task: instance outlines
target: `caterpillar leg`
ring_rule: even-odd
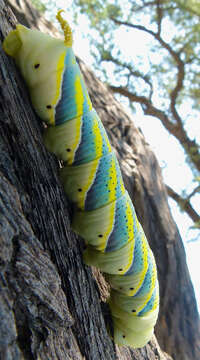
[[[114,324],[114,341],[121,345],[133,346],[135,348],[141,347],[145,346],[150,339],[153,334],[153,330],[157,320],[159,308],[159,294],[158,283],[156,283],[153,294],[151,298],[148,302],[146,306],[146,312],[142,311],[137,314],[136,308],[141,306],[140,302],[135,299],[135,297],[124,297],[124,301],[120,300],[118,294],[114,294],[113,295],[111,291],[111,297],[109,301],[110,306],[113,320]]]
[[[137,331],[136,325],[133,329],[128,327],[127,323],[122,322],[119,318],[117,320],[114,316],[113,318],[114,334],[114,342],[119,345],[124,346],[131,346],[134,348],[140,348],[146,345],[147,343],[151,338],[154,330],[151,325],[149,328],[143,327],[145,328],[141,331]]]
[[[126,272],[132,264],[134,251],[134,243],[133,241],[128,243],[120,249],[118,250],[106,253],[101,252],[94,249],[88,246],[83,255],[84,256],[84,260],[86,264],[91,266],[95,266],[101,270],[102,272],[112,274],[122,274]]]

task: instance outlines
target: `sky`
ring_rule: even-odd
[[[140,127],[147,141],[156,155],[162,170],[165,183],[172,187],[175,191],[180,192],[182,188],[190,189],[192,182],[192,172],[185,163],[185,157],[183,151],[176,140],[168,133],[157,119],[152,117],[144,117],[141,110],[138,105],[136,114],[131,115],[135,124]],[[186,253],[187,262],[194,288],[199,311],[200,313],[200,263],[199,259],[200,249],[200,237],[199,232],[191,228],[192,222],[185,213],[181,213],[175,201],[169,198],[169,203],[172,214],[181,234]],[[92,68],[93,60],[91,53],[89,41],[85,35],[88,29],[88,22],[86,17],[82,17],[78,26],[73,24],[73,16],[70,10],[70,4],[73,0],[68,0],[68,9],[65,8],[66,0],[57,0],[58,9],[62,8],[66,10],[66,18],[73,27],[74,45],[74,51],[84,62]],[[142,34],[138,32],[134,46],[133,59],[135,51],[143,53],[146,51],[146,46],[149,39]],[[194,134],[200,134],[200,121],[192,118],[188,130],[191,136]],[[121,46],[127,49],[127,44],[130,44],[127,34],[122,32],[118,36],[117,40]],[[198,196],[193,204],[198,212],[200,210],[200,199]],[[188,112],[190,104],[185,103],[181,111]],[[126,100],[120,100],[130,114]],[[198,241],[192,241],[198,236]],[[48,13],[44,15],[48,17]],[[49,14],[52,16],[52,12]]]

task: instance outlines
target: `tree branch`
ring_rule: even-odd
[[[175,132],[177,125],[172,123],[169,119],[165,112],[155,107],[152,103],[148,98],[144,96],[140,96],[136,94],[131,93],[127,88],[123,87],[114,86],[110,85],[109,87],[113,92],[118,93],[122,95],[127,97],[130,101],[140,103],[143,108],[143,110],[146,115],[150,115],[159,118],[164,126],[171,132]]]
[[[200,192],[200,185],[198,185],[191,193],[187,198],[188,200],[192,198],[190,197],[193,197],[195,194]]]
[[[195,140],[189,139],[185,130],[183,127],[182,122],[178,124],[172,122],[169,118],[165,112],[157,108],[152,104],[151,100],[144,96],[140,96],[136,94],[131,93],[128,88],[109,85],[109,87],[113,92],[118,93],[128,98],[130,101],[140,103],[142,107],[143,111],[145,115],[149,115],[157,118],[161,121],[164,127],[177,139],[184,149],[188,157],[192,163],[196,167],[199,172],[200,170],[200,159],[199,146]]]
[[[185,211],[192,220],[195,224],[196,223],[200,222],[200,217],[196,211],[195,211],[190,202],[189,198],[184,198],[182,197],[171,188],[170,186],[166,185],[167,192],[169,196],[175,200],[177,204],[181,207],[181,209]]]
[[[160,35],[161,29],[161,14],[159,9],[158,16],[158,32],[155,32],[149,29],[142,25],[138,25],[130,23],[131,22],[121,21],[112,17],[111,16],[111,20],[115,22],[115,24],[127,26],[147,33],[154,37],[160,44],[161,46],[167,50],[177,64],[177,82],[175,87],[173,91],[171,92],[170,97],[171,101],[170,106],[173,116],[179,126],[182,126],[182,122],[180,117],[176,109],[176,101],[179,94],[183,86],[183,82],[185,74],[184,67],[184,63],[181,59],[180,56],[180,52],[178,52],[174,51],[168,43],[164,41]]]
[[[184,63],[180,57],[180,53],[173,50],[171,46],[162,39],[160,35],[161,15],[159,12],[158,32],[155,32],[149,29],[142,25],[137,25],[126,21],[122,21],[114,18],[110,18],[118,25],[123,25],[146,32],[155,38],[159,42],[161,46],[167,50],[177,64],[177,78],[176,85],[171,92],[170,97],[170,110],[174,120],[170,120],[168,116],[162,111],[154,106],[149,99],[144,97],[131,94],[127,89],[121,88],[111,87],[112,90],[126,96],[131,100],[141,103],[144,113],[144,114],[154,116],[160,119],[162,123],[169,132],[174,135],[183,147],[190,160],[200,172],[200,158],[199,147],[195,140],[190,140],[183,126],[183,123],[181,118],[177,111],[176,106],[177,99],[181,90],[182,90],[185,73]],[[158,4],[160,0],[156,3]]]
[[[143,31],[151,35],[157,40],[158,40],[161,45],[168,51],[177,63],[182,62],[182,61],[179,56],[179,54],[172,49],[169,44],[164,41],[161,37],[158,32],[155,32],[149,29],[142,25],[139,25],[133,24],[129,22],[119,20],[113,17],[110,17],[110,18],[115,24],[122,25],[136,29]]]
[[[160,5],[160,0],[157,0],[156,5],[157,18],[158,30],[159,37],[161,33],[161,25],[163,14],[162,7],[160,6],[161,4]]]
[[[134,71],[133,70],[133,65],[125,62],[121,62],[120,60],[113,57],[109,51],[104,51],[102,57],[102,61],[106,61],[108,62],[110,61],[117,65],[122,67],[123,69],[127,69],[129,72],[129,77],[131,76],[142,79],[150,88],[148,99],[151,99],[153,92],[153,86],[148,76],[143,74],[139,71],[138,70]]]
[[[139,11],[140,11],[146,8],[147,7],[151,6],[156,5],[157,1],[155,0],[154,1],[150,1],[146,3],[145,2],[142,6],[138,6],[136,9],[135,5],[134,7],[135,3],[132,7],[132,11],[136,12]]]

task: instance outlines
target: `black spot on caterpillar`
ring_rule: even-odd
[[[72,224],[73,229],[85,239],[87,245],[84,254],[85,264],[97,266],[104,274],[111,287],[110,297],[108,301],[113,321],[114,335],[114,341],[121,345],[129,345],[135,348],[144,346],[151,338],[158,314],[159,306],[159,295],[156,266],[154,258],[129,196],[124,186],[118,162],[110,144],[107,134],[96,112],[93,108],[81,73],[72,49],[72,32],[67,22],[63,20],[59,10],[57,17],[64,32],[65,40],[55,39],[36,30],[30,30],[21,25],[11,32],[4,41],[3,47],[7,54],[14,57],[26,82],[29,87],[32,103],[39,117],[49,125],[44,138],[47,148],[56,155],[65,165],[61,171],[61,179],[68,198],[74,204],[76,208]]]

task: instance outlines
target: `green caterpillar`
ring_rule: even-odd
[[[144,346],[151,338],[157,318],[159,309],[159,290],[155,260],[142,228],[138,220],[132,203],[124,186],[118,162],[110,144],[107,134],[96,112],[93,108],[81,73],[72,49],[72,32],[68,24],[61,16],[62,10],[57,13],[57,18],[64,32],[64,40],[56,39],[35,30],[30,30],[21,25],[17,25],[16,30],[10,32],[4,41],[3,46],[6,53],[14,58],[28,86],[33,106],[40,118],[46,122],[49,126],[45,132],[44,140],[47,148],[63,161],[64,166],[61,170],[61,179],[68,198],[74,205],[75,209],[72,224],[73,229],[84,238],[87,246],[84,255],[85,264],[97,266],[104,274],[111,287],[109,302],[113,322],[114,334],[114,340],[117,344],[131,346],[135,348]]]

